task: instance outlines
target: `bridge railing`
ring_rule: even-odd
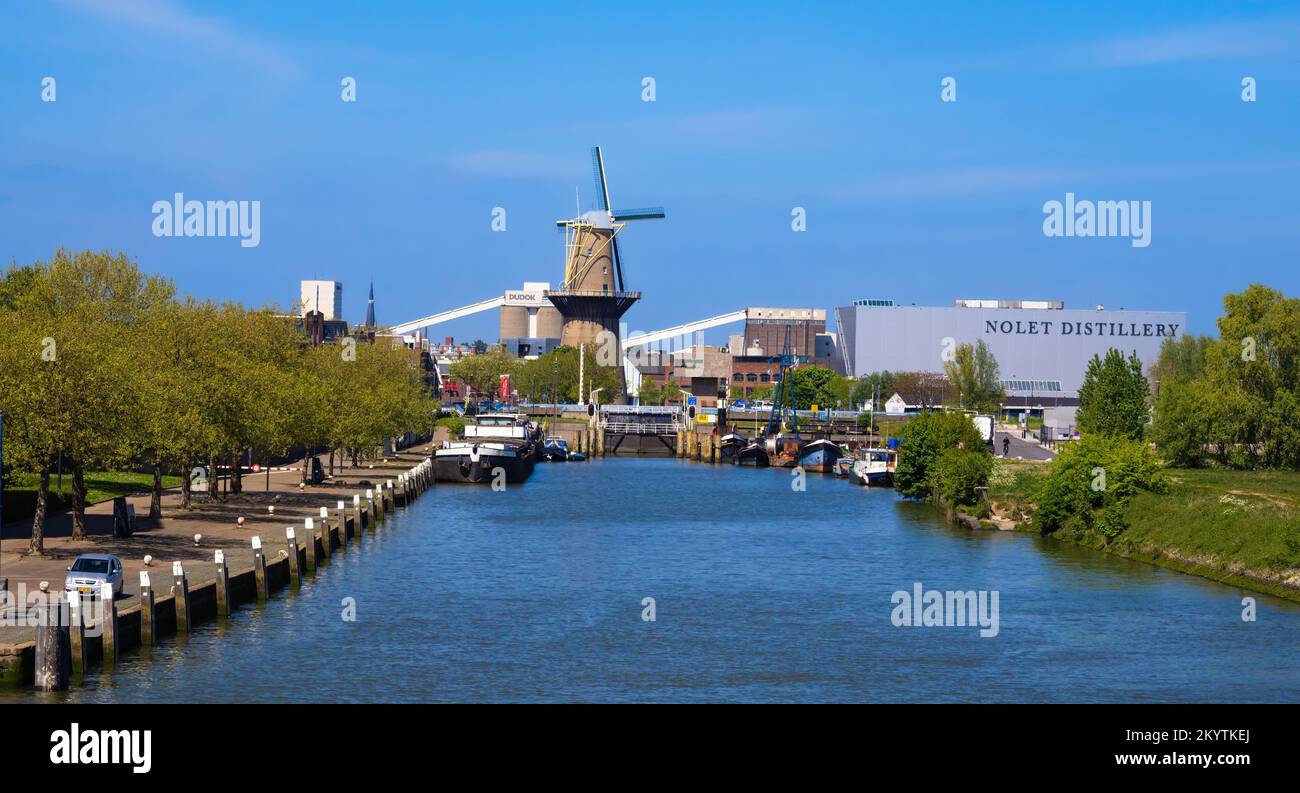
[[[617,421],[606,421],[603,426],[606,433],[633,435],[675,435],[678,430],[677,422],[639,422]]]

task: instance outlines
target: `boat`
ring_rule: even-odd
[[[448,443],[433,453],[433,476],[437,481],[454,482],[490,483],[498,480],[498,470],[503,471],[506,483],[521,483],[529,477],[540,453],[541,432],[539,428],[524,415],[508,413],[491,413],[477,416],[465,427],[462,440]]]
[[[555,462],[562,462],[571,459],[571,454],[567,446],[567,442],[564,438],[552,436],[545,439],[544,446],[544,459]]]
[[[886,486],[892,484],[894,472],[897,464],[897,452],[891,449],[869,448],[860,451],[861,457],[854,461],[849,473],[849,477],[854,483],[864,486]]]
[[[805,444],[799,449],[798,458],[798,466],[807,471],[811,471],[834,474],[837,462],[843,455],[843,451],[838,445],[827,439],[823,438],[811,441]]]
[[[436,481],[451,482],[491,483],[499,477],[498,470],[503,471],[506,483],[523,483],[531,474],[537,457],[529,445],[513,443],[508,441],[463,441],[450,444],[434,451],[433,468]]]
[[[738,434],[732,433],[723,436],[720,440],[719,445],[720,456],[724,460],[733,460],[740,451],[749,445],[749,440]]]
[[[800,451],[803,445],[801,439],[796,435],[788,435],[780,433],[775,436],[766,438],[764,442],[770,465],[774,467],[784,467],[791,468],[799,465]]]
[[[734,464],[742,466],[769,467],[769,456],[762,443],[758,441],[753,441],[736,451],[733,460]]]
[[[584,461],[587,459],[585,454],[578,452],[569,452],[567,459],[570,461],[579,462]]]

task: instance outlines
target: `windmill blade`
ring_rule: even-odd
[[[663,219],[665,216],[665,211],[663,207],[650,207],[648,208],[642,208],[619,210],[611,210],[610,212],[615,221],[649,219]]]
[[[621,258],[616,233],[611,239],[611,249],[617,281],[617,290],[621,292],[626,290],[624,289],[623,274],[621,264]]]
[[[600,208],[608,212],[610,207],[609,195],[606,180],[602,153],[600,147],[597,146],[592,148],[593,167],[597,196],[600,203]]]

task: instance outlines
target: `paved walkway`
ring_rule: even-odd
[[[165,593],[171,588],[171,562],[181,561],[193,586],[215,579],[214,550],[223,549],[232,572],[252,567],[251,537],[260,536],[268,559],[275,559],[287,545],[285,529],[294,525],[302,545],[304,518],[318,518],[320,507],[334,508],[341,499],[351,506],[352,496],[388,480],[410,469],[429,453],[429,444],[420,444],[372,465],[340,468],[321,485],[299,488],[301,472],[272,473],[268,493],[265,474],[245,476],[243,494],[202,501],[196,495],[191,510],[182,509],[179,487],[164,492],[161,519],[148,519],[150,494],[127,497],[137,514],[137,529],[131,538],[112,538],[112,501],[87,507],[87,540],[72,541],[70,512],[47,516],[44,557],[26,556],[31,534],[31,520],[5,524],[0,545],[0,578],[7,578],[11,592],[24,582],[30,592],[47,580],[52,591],[61,591],[67,568],[80,553],[104,553],[118,555],[125,569],[125,589],[118,608],[124,608],[137,602],[140,570],[150,570],[155,590]],[[33,632],[28,627],[0,626],[0,646],[30,640]],[[153,557],[149,568],[144,565],[145,555]],[[236,524],[239,517],[246,519],[243,526]],[[203,535],[196,546],[194,534]]]
[[[1001,424],[995,434],[994,447],[994,454],[1002,456],[1003,442],[1004,438],[1010,439],[1010,446],[1007,456],[1011,458],[1019,458],[1027,460],[1054,460],[1055,453],[1037,442],[1032,434],[1026,439],[1021,439],[1019,429],[1008,431]]]

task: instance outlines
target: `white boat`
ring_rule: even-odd
[[[864,486],[892,485],[893,476],[897,463],[897,452],[890,449],[869,448],[860,451],[861,458],[854,461],[849,471],[849,478],[857,484]]]

